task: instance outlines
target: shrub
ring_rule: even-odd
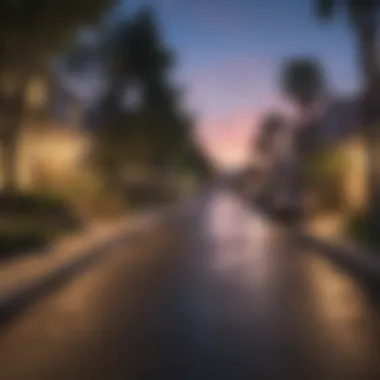
[[[18,252],[41,248],[60,235],[81,227],[81,223],[69,206],[61,199],[50,196],[31,193],[0,193],[0,252],[3,257]]]
[[[304,162],[301,169],[302,173],[302,179],[305,185],[317,193],[323,206],[328,209],[340,209],[344,208],[347,202],[344,189],[345,174],[347,170],[347,162],[346,157],[342,151],[338,148],[332,148],[313,155]]]
[[[58,186],[50,188],[50,193],[59,198],[64,199],[85,219],[90,219],[100,217],[113,217],[125,211],[125,203],[122,195],[117,193],[114,189],[107,188],[104,182],[96,173],[90,170],[85,170],[75,173],[69,178]]]
[[[33,250],[45,248],[49,242],[49,236],[42,231],[29,231],[11,230],[6,231],[0,231],[0,246],[1,258],[9,258],[15,254],[20,253],[26,253]]]
[[[357,241],[361,244],[368,248],[376,249],[380,249],[380,233],[379,235],[380,227],[380,214],[373,224],[369,223],[367,210],[355,215],[348,220],[346,227],[347,234]]]

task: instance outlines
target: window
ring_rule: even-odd
[[[27,88],[26,99],[28,106],[34,109],[38,108],[42,108],[46,102],[46,88],[45,84],[41,79],[35,78],[30,81],[30,82]]]

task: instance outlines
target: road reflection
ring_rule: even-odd
[[[191,297],[190,318],[187,323],[192,324],[192,358],[197,357],[187,369],[196,379],[249,378],[256,376],[267,379],[275,378],[335,379],[373,379],[378,370],[378,365],[374,359],[379,354],[378,313],[367,301],[356,282],[315,254],[301,250],[297,245],[291,230],[272,222],[227,191],[215,191],[204,208],[202,216],[196,223],[197,231],[191,258],[199,263],[188,266],[193,272],[187,275]]]
[[[380,379],[379,362],[380,353],[379,312],[367,299],[354,279],[340,271],[322,256],[301,249],[291,229],[274,223],[230,193],[217,189],[199,198],[180,216],[116,246],[108,252],[107,260],[100,261],[75,279],[38,302],[4,329],[0,342],[0,379],[41,380],[125,379],[148,380],[164,379],[185,380],[376,380]]]

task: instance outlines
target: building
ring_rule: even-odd
[[[79,171],[85,167],[86,159],[88,153],[91,148],[91,144],[87,135],[77,129],[70,128],[70,126],[51,122],[47,122],[42,129],[40,124],[36,125],[32,123],[24,125],[23,132],[19,140],[17,164],[17,176],[20,188],[29,189],[41,187],[50,187],[54,188],[61,187],[73,180]]]
[[[50,187],[60,187],[63,182],[67,182],[85,166],[87,156],[91,147],[90,137],[80,128],[80,103],[69,98],[68,94],[62,90],[54,79],[46,77],[36,77],[29,81],[26,93],[26,104],[16,154],[16,178],[20,189],[30,189],[43,186]],[[57,122],[53,113],[57,108],[56,104],[61,105],[72,105],[66,109],[67,118]],[[0,187],[4,182],[0,172]],[[65,101],[61,100],[64,95]]]
[[[333,150],[338,153],[336,156],[342,158],[343,187],[342,191],[346,201],[349,212],[354,212],[360,209],[365,205],[367,198],[366,163],[366,152],[361,127],[359,102],[358,97],[343,97],[332,100],[318,116],[316,124],[316,132],[313,138],[318,141],[318,148],[322,148],[322,151]]]

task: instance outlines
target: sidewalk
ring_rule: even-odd
[[[310,248],[324,255],[339,266],[367,284],[370,284],[377,292],[380,287],[380,255],[376,252],[371,252],[365,249],[344,235],[344,215],[335,213],[323,214],[307,222],[305,228],[301,234],[303,239]]]
[[[156,209],[148,211],[141,211],[135,214],[125,216],[113,221],[96,222],[89,226],[86,230],[62,239],[51,248],[43,251],[29,254],[25,257],[22,257],[0,264],[0,315],[12,304],[23,303],[28,297],[46,288],[58,278],[68,278],[77,268],[87,264],[91,259],[107,253],[107,248],[113,244],[132,235],[136,232],[151,228],[161,222],[172,217],[186,219],[188,213],[194,211],[208,194],[211,189],[205,188],[200,193],[177,204],[162,206]]]
[[[99,253],[100,250],[117,239],[125,236],[126,234],[146,228],[156,223],[160,214],[156,211],[137,215],[133,215],[124,217],[112,222],[104,223],[98,223],[79,233],[63,239],[59,241],[49,250],[29,254],[28,256],[13,260],[0,265],[0,308],[12,298],[35,287],[40,283],[66,269]]]

